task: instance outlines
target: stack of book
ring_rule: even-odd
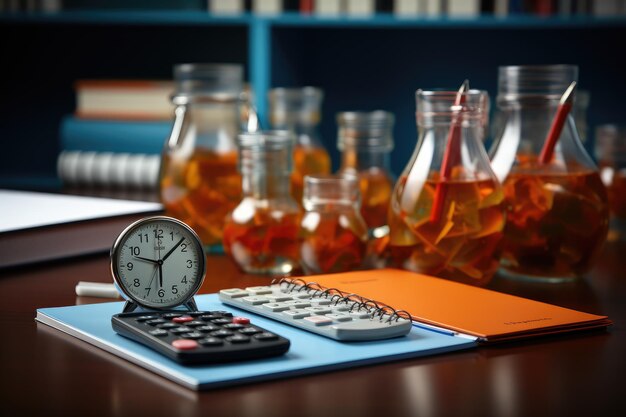
[[[173,89],[173,83],[166,81],[120,81],[99,80],[76,82],[77,106],[75,114],[67,117],[62,121],[60,129],[60,144],[61,152],[57,161],[57,169],[59,177],[66,186],[104,187],[121,189],[128,188],[156,188],[158,181],[161,149],[170,132],[173,109],[170,99]]]

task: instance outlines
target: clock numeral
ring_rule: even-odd
[[[140,285],[140,280],[138,279],[134,279],[134,283],[132,284],[136,287],[139,287]]]
[[[130,249],[131,253],[133,256],[137,256],[140,255],[140,247],[136,246],[132,246],[128,249]]]
[[[187,264],[187,268],[192,268],[192,264],[193,264],[191,260],[187,260],[186,262]]]
[[[139,234],[140,239],[140,243],[144,243],[144,239],[147,244],[148,242],[148,234],[146,233],[142,234]]]
[[[177,294],[178,292],[177,285],[172,285],[172,290],[170,291],[174,294]]]
[[[164,233],[163,229],[156,229],[152,232],[154,232],[155,239],[161,239],[163,237],[163,233]]]
[[[174,241],[174,232],[170,232],[171,240]]]
[[[126,266],[129,271],[132,271],[134,267],[134,266],[132,262],[128,262]]]
[[[181,252],[187,252],[187,245],[186,243],[182,243],[181,246]]]
[[[146,295],[146,297],[150,295],[149,294],[151,289],[150,287],[146,288],[145,287],[146,293],[145,297]]]
[[[157,294],[158,294],[158,296],[162,298],[163,297],[165,296],[165,291],[162,289],[160,289]]]
[[[186,284],[187,282],[187,278],[185,274],[180,282]]]

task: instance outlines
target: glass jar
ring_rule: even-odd
[[[342,112],[337,115],[337,121],[339,125],[337,147],[341,152],[341,163],[338,174],[358,177],[361,195],[361,213],[369,229],[373,229],[387,225],[387,213],[394,183],[394,179],[389,166],[389,156],[394,147],[393,136],[394,115],[384,111],[375,111],[371,112]]]
[[[483,285],[490,281],[498,266],[505,215],[502,190],[491,168],[483,145],[484,121],[488,98],[484,92],[473,90],[461,94],[451,91],[428,91],[418,90],[416,94],[417,106],[418,142],[412,157],[395,186],[389,211],[390,245],[393,263],[401,268],[475,285]]]
[[[609,235],[608,237],[610,241],[619,240],[626,240],[626,127],[608,124],[597,126],[595,133],[595,152],[599,167],[602,180],[607,189],[610,214],[611,214]]]
[[[321,119],[320,114],[320,108],[323,97],[323,93],[320,89],[312,87],[302,88],[272,88],[269,93],[270,115],[272,129],[291,130],[296,136],[296,144],[294,148],[294,168],[291,178],[292,188],[292,194],[297,203],[302,205],[304,175],[329,174],[331,167],[330,156],[320,140],[318,128]]]
[[[538,158],[554,119],[561,97],[572,82],[577,80],[578,70],[577,66],[556,65],[552,66],[508,66],[499,68],[499,90],[497,99],[499,116],[505,122],[490,151],[492,166],[504,189],[507,211],[507,219],[502,259],[503,272],[510,276],[554,280],[573,279],[588,270],[606,238],[608,227],[608,211],[606,191],[600,179],[597,168],[585,150],[578,135],[572,113],[568,114],[551,160],[544,164]]]
[[[220,251],[225,217],[236,205],[241,197],[241,177],[237,171],[237,151],[235,139],[239,132],[246,129],[241,110],[250,108],[242,102],[243,93],[243,69],[240,65],[222,64],[181,64],[174,67],[176,87],[172,100],[175,105],[175,119],[171,134],[163,149],[160,177],[160,193],[166,214],[184,221],[195,230],[209,251]]]
[[[289,274],[299,266],[299,247],[298,236],[301,217],[300,207],[290,195],[290,177],[292,170],[292,154],[294,143],[294,136],[289,131],[270,131],[238,135],[239,167],[242,177],[243,198],[228,216],[224,229],[224,247],[226,252],[244,272],[258,274]]]
[[[305,176],[303,202],[305,212],[301,224],[301,262],[305,273],[331,273],[349,271],[361,268],[364,262],[368,235],[367,226],[360,213],[360,196],[357,179],[353,177],[313,176]]]

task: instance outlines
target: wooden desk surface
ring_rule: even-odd
[[[199,393],[186,389],[105,352],[33,321],[36,308],[99,302],[103,300],[74,296],[74,287],[78,280],[110,282],[107,254],[0,271],[1,314],[0,373],[0,413],[4,416],[48,415],[81,416],[103,415],[236,416],[446,416],[593,416],[626,415],[626,331],[626,275],[626,242],[606,245],[599,266],[580,282],[565,284],[535,284],[496,278],[490,288],[593,313],[609,315],[616,323],[609,332],[596,332],[505,344],[438,356],[241,386]],[[267,284],[268,278],[239,274],[226,257],[211,256],[208,265],[208,275],[201,292],[213,292],[221,288]]]

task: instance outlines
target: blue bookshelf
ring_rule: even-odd
[[[183,62],[235,62],[247,66],[247,77],[255,90],[260,114],[267,125],[266,91],[275,86],[315,85],[324,89],[326,94],[322,123],[322,136],[337,167],[335,114],[339,111],[385,109],[398,115],[395,133],[396,149],[392,155],[392,167],[397,174],[404,166],[415,144],[414,93],[417,88],[455,87],[467,77],[474,87],[488,90],[493,100],[495,96],[497,65],[571,63],[581,66],[580,87],[591,91],[590,126],[608,122],[624,123],[620,98],[626,95],[625,66],[618,57],[626,56],[626,18],[578,16],[541,18],[523,15],[505,17],[483,16],[472,18],[399,18],[386,14],[363,18],[309,16],[291,13],[274,16],[213,16],[203,11],[126,11],[67,11],[56,13],[0,13],[0,44],[11,66],[4,66],[0,87],[8,98],[0,106],[3,117],[0,134],[10,145],[0,158],[0,178],[19,175],[54,176],[58,145],[58,129],[62,117],[74,110],[73,80],[84,78],[170,78],[173,64]],[[34,145],[40,150],[35,156],[31,151]]]

